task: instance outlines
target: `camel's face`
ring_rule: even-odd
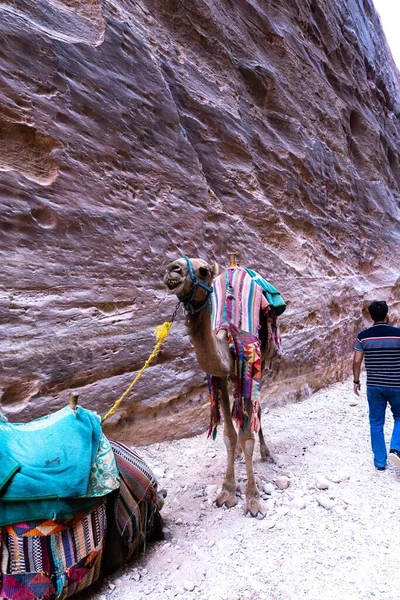
[[[182,257],[168,264],[163,280],[168,291],[182,297],[187,295],[192,288],[192,284],[186,259]],[[210,265],[204,260],[196,258],[189,259],[192,264],[195,277],[206,284],[211,285],[212,280],[218,272],[218,265]],[[196,293],[195,300],[201,301],[206,296],[207,292],[203,288],[199,287]]]

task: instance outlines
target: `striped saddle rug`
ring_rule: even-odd
[[[227,269],[213,280],[212,309],[211,319],[214,332],[224,329],[227,333],[228,344],[234,360],[233,382],[234,386],[234,399],[232,416],[238,427],[243,430],[250,426],[252,431],[258,432],[260,425],[258,415],[260,400],[262,367],[261,354],[262,341],[259,336],[263,320],[267,319],[270,307],[263,293],[263,288],[245,269],[237,267]],[[218,424],[220,423],[221,381],[218,377],[207,375],[211,412],[208,436],[215,438]]]
[[[55,520],[32,520],[0,527],[0,597],[12,600],[63,600],[81,591],[98,579],[101,574],[107,573],[120,566],[136,552],[145,548],[146,540],[162,536],[161,523],[157,499],[157,481],[149,468],[136,452],[118,442],[110,441],[120,475],[120,488],[98,499],[97,505],[88,512],[77,514],[72,518]]]

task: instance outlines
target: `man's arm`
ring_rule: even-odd
[[[361,388],[360,383],[360,378],[361,366],[364,356],[364,352],[355,350],[353,360],[353,369],[354,389],[354,393],[358,396]]]

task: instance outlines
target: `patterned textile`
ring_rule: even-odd
[[[270,307],[263,293],[263,289],[245,269],[237,267],[227,269],[216,278],[213,283],[214,291],[212,295],[212,327],[216,332],[222,329],[226,330],[228,334],[228,343],[234,359],[234,400],[232,416],[240,429],[245,429],[250,425],[252,431],[257,432],[259,428],[258,410],[261,385],[261,342],[259,337],[261,325],[260,320],[262,314],[267,318]],[[208,435],[216,436],[217,427],[220,422],[221,381],[217,378],[207,375],[211,408],[210,425]],[[250,412],[250,402],[253,406]]]
[[[106,515],[105,504],[101,503],[88,514],[78,514],[74,518],[58,522],[50,521],[33,521],[6,526],[0,529],[0,597],[12,600],[33,600],[37,599],[62,600],[84,589],[99,578],[106,531]]]
[[[12,458],[20,467],[2,491],[0,497],[0,502],[8,502],[57,498],[67,498],[85,496],[87,489],[90,470],[97,454],[101,433],[100,417],[94,412],[78,406],[74,412],[67,406],[59,411],[28,423],[9,423],[0,422],[0,452]]]
[[[158,514],[157,503],[157,481],[150,469],[138,454],[120,442],[110,441],[115,455],[121,479],[120,488],[118,495],[115,500],[112,517],[119,540],[123,547],[122,562],[129,559],[138,548],[145,543],[146,539],[152,530],[155,518]],[[111,555],[114,544],[107,542],[107,555],[105,559],[108,569],[114,568],[115,557]]]
[[[102,433],[99,443],[95,460],[91,467],[88,477],[86,492],[83,497],[63,498],[63,490],[60,486],[60,498],[54,498],[25,501],[4,501],[0,495],[0,526],[22,521],[39,520],[54,520],[71,518],[78,513],[87,513],[98,503],[98,498],[102,497],[119,488],[119,474],[114,454],[108,439]]]
[[[89,482],[85,497],[102,497],[114,490],[119,488],[120,480],[114,453],[109,440],[102,434],[95,460],[90,471]]]
[[[263,290],[247,272],[246,270],[239,267],[229,268],[216,277],[213,283],[214,292],[211,296],[212,306],[212,326],[214,330],[218,330],[221,325],[232,324],[241,330],[257,336],[260,326],[260,311],[266,313],[269,309],[269,305],[263,294]]]
[[[280,293],[271,283],[266,280],[255,271],[251,269],[246,268],[247,273],[255,280],[258,285],[260,285],[263,290],[263,293],[267,301],[270,305],[275,311],[275,316],[280,316],[286,309],[286,304],[283,298]]]
[[[242,331],[233,324],[228,324],[218,328],[227,330],[228,344],[234,359],[234,372],[233,376],[234,392],[234,400],[232,412],[232,417],[240,428],[244,430],[250,425],[252,431],[258,432],[260,425],[258,415],[261,386],[261,361],[260,340],[249,333]],[[212,435],[215,439],[217,427],[220,421],[221,382],[220,378],[207,375],[211,407],[211,416],[208,436]]]

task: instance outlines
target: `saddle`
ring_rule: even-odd
[[[69,518],[77,513],[90,510],[102,496],[119,487],[119,476],[113,453],[109,442],[102,433],[100,418],[96,413],[78,406],[75,410],[66,407],[52,414],[28,423],[11,424],[0,420],[0,525],[35,518]]]

